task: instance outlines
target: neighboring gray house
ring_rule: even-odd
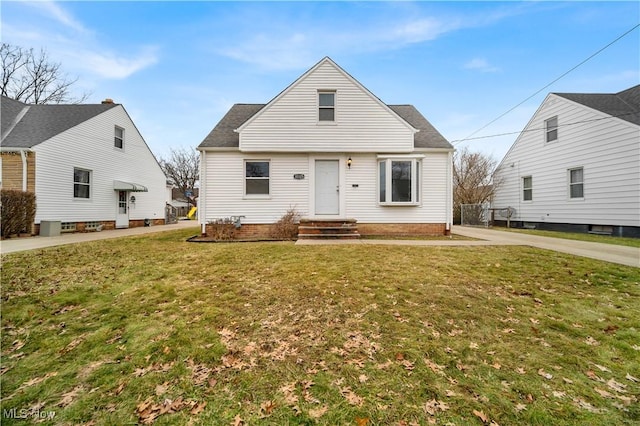
[[[234,216],[241,217],[241,234],[262,235],[292,207],[308,221],[332,221],[339,227],[356,221],[359,234],[447,234],[452,222],[452,146],[412,105],[386,105],[328,57],[320,61],[267,104],[235,104],[197,148],[201,151],[199,215],[202,226],[215,219]]]
[[[42,220],[60,221],[64,231],[96,229],[101,225],[105,229],[141,226],[146,222],[159,224],[165,221],[166,178],[154,156],[123,106],[108,100],[100,104],[58,105],[30,105],[5,97],[1,97],[2,121],[0,149],[1,185],[3,189],[14,189],[36,193],[35,233]]]
[[[510,219],[512,226],[534,227],[540,229],[601,233],[622,236],[640,237],[640,85],[613,94],[553,93],[548,95],[495,171],[496,179],[502,182],[495,193],[493,208],[512,208],[516,210]],[[505,222],[506,218],[497,211],[495,220]]]

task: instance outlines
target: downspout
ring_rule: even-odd
[[[445,234],[451,236],[451,227],[453,219],[453,207],[452,178],[452,174],[453,154],[450,150],[447,155],[448,160],[447,167],[447,185],[446,192],[447,190],[446,201],[446,217]]]
[[[205,205],[206,203],[202,202],[204,196],[206,198],[206,170],[205,166],[206,160],[206,149],[201,151],[200,159],[199,180],[200,186],[198,199],[197,203],[198,215],[198,220],[200,221],[201,229],[201,235],[206,235],[206,218]]]
[[[20,153],[22,162],[22,191],[25,192],[27,191],[27,158],[24,149],[20,149]]]

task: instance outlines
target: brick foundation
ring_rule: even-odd
[[[236,239],[252,239],[269,238],[271,233],[272,225],[270,224],[242,224],[241,228],[235,228],[235,232],[234,235]],[[206,236],[212,237],[213,235],[212,229],[213,225],[208,224],[205,226]]]
[[[444,223],[398,223],[394,224],[382,223],[359,223],[357,224],[360,235],[365,236],[377,235],[392,236],[440,236],[449,234]]]
[[[357,222],[357,229],[360,235],[408,236],[438,236],[449,235],[450,231],[446,231],[446,227],[444,223],[397,224],[375,223],[363,223]],[[235,239],[269,238],[272,224],[242,224],[241,227],[235,230]],[[212,236],[211,224],[205,226],[206,236]]]

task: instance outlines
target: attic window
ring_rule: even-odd
[[[116,126],[114,130],[114,146],[119,149],[123,149],[124,143],[124,129]]]
[[[546,122],[545,123],[546,137],[546,142],[550,142],[554,141],[558,139],[558,117],[556,116],[544,121]]]
[[[318,117],[319,121],[330,122],[335,121],[335,92],[324,91],[322,92],[318,92],[318,99],[319,113]]]

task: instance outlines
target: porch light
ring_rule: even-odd
[[[347,160],[347,165],[349,169],[350,169],[350,168],[352,164],[352,162],[353,162],[351,157],[350,156]]]

